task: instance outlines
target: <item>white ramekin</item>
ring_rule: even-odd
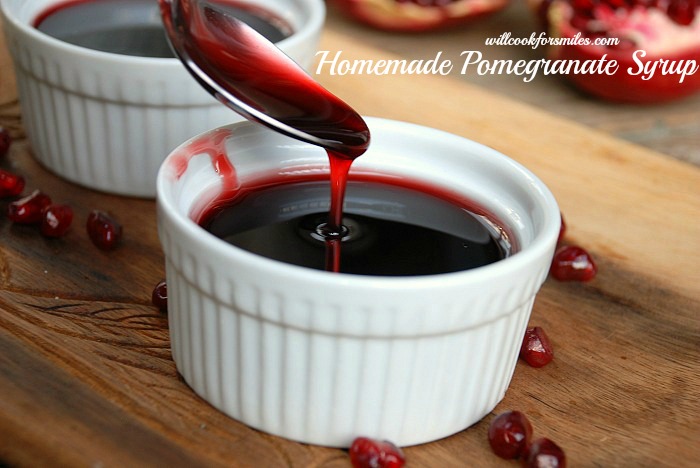
[[[48,36],[31,26],[36,16],[48,7],[65,0],[0,0],[5,33],[14,64],[24,124],[35,156],[46,167],[63,178],[90,188],[123,195],[147,197],[155,197],[155,181],[158,168],[167,154],[190,137],[215,127],[243,119],[208,95],[175,58],[145,58],[107,53],[72,45]],[[309,67],[313,61],[325,17],[324,0],[248,0],[278,13],[294,27],[295,33],[277,45],[304,67]]]
[[[503,221],[516,237],[520,250],[510,257],[490,265],[463,272],[414,277],[389,277],[336,274],[286,264],[256,255],[233,246],[208,233],[192,220],[193,213],[222,189],[222,178],[212,165],[213,152],[192,154],[192,144],[185,143],[167,158],[158,174],[157,197],[159,235],[165,252],[172,351],[178,370],[193,390],[223,412],[255,428],[298,441],[345,448],[359,435],[388,439],[402,446],[427,442],[461,431],[487,415],[503,397],[510,382],[535,296],[548,272],[559,230],[560,213],[552,193],[532,173],[500,153],[464,138],[416,125],[368,117],[373,140],[368,152],[355,161],[352,171],[379,171],[447,188],[477,202]],[[240,185],[262,174],[328,169],[325,151],[287,138],[248,122],[215,130],[220,137],[231,131],[224,144]]]

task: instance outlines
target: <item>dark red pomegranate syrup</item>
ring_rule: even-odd
[[[356,111],[325,89],[275,46],[244,24],[227,14],[219,0],[159,0],[164,24],[174,48],[195,78],[214,95],[247,118],[269,126],[282,133],[323,147],[329,156],[331,192],[330,205],[326,214],[303,212],[291,219],[272,219],[255,226],[255,239],[264,239],[263,251],[271,246],[275,249],[283,244],[291,246],[289,250],[304,250],[303,243],[293,233],[308,230],[311,222],[311,237],[321,239],[325,244],[325,270],[367,274],[426,274],[465,269],[493,262],[507,255],[508,249],[503,249],[502,229],[483,244],[473,244],[457,236],[445,238],[442,233],[423,228],[409,232],[413,225],[366,217],[360,212],[354,214],[355,231],[371,232],[368,236],[355,244],[343,241],[351,237],[351,229],[344,225],[344,203],[349,171],[353,160],[365,152],[370,144],[370,132],[365,122]],[[225,156],[224,134],[215,132],[201,141],[191,142],[200,151],[207,151],[225,180],[224,194],[196,220],[207,229],[222,238],[233,238],[230,234],[232,219],[248,218],[259,224],[262,207],[308,198],[318,187],[317,180],[265,180],[253,187],[230,190],[236,174]],[[359,181],[360,200],[364,192],[415,199],[418,192],[433,192],[426,198],[450,199],[411,182],[385,193],[381,187],[389,178],[378,175]],[[453,247],[438,260],[426,259],[427,267],[403,267],[404,260],[443,240]],[[462,264],[454,265],[452,251],[467,251],[477,251],[478,260],[474,263],[470,252]],[[384,273],[376,273],[381,266],[368,261],[370,257],[390,258],[387,263],[397,264]],[[387,252],[410,237],[418,239],[417,243],[391,254]],[[476,236],[482,239],[492,225],[477,223],[483,231]],[[358,262],[348,253],[354,249],[365,253]],[[343,262],[360,265],[341,268],[341,244],[344,252]],[[370,237],[376,245],[357,249],[358,244],[367,244]],[[295,263],[316,268],[307,258]],[[237,245],[248,248],[247,241],[231,241]],[[274,253],[269,256],[278,260],[285,256]],[[467,211],[464,202],[456,211]],[[282,194],[271,202],[274,193]],[[235,212],[227,214],[227,209],[232,207]],[[416,206],[425,206],[422,200]]]

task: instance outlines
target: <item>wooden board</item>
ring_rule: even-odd
[[[546,282],[536,302],[531,323],[545,326],[556,349],[555,361],[537,370],[519,362],[508,394],[493,414],[516,408],[528,414],[538,436],[549,436],[566,450],[572,466],[694,466],[700,456],[700,364],[700,299],[698,259],[700,252],[700,170],[696,168],[453,79],[430,76],[322,76],[318,79],[365,114],[411,121],[453,132],[492,146],[528,166],[552,188],[570,227],[566,242],[584,245],[599,261],[600,275],[589,284]],[[224,416],[197,397],[178,376],[170,355],[166,317],[150,306],[150,290],[164,275],[163,257],[156,237],[154,201],[116,197],[87,190],[58,179],[36,163],[23,133],[9,58],[0,42],[0,125],[8,126],[17,140],[0,167],[25,174],[28,190],[39,188],[75,208],[77,221],[66,238],[46,241],[32,228],[16,226],[0,215],[0,463],[22,466],[349,466],[347,452],[297,443],[260,433]],[[516,466],[491,454],[485,435],[491,416],[448,439],[405,449],[411,467]],[[118,251],[104,253],[92,247],[83,228],[88,211],[94,207],[111,211],[124,225],[125,239]],[[346,58],[388,57],[386,53],[328,29],[321,48],[344,51]]]

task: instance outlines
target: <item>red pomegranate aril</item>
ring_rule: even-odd
[[[103,211],[97,210],[93,210],[88,216],[86,227],[89,236],[94,245],[103,250],[111,250],[116,248],[122,236],[122,226],[109,214]]]
[[[20,195],[24,189],[25,185],[25,179],[20,175],[0,169],[0,197],[12,197]]]
[[[164,279],[157,284],[153,290],[151,300],[153,305],[157,307],[163,313],[167,312],[167,285]]]
[[[529,0],[533,10],[551,37],[573,40],[580,35],[592,41],[597,38],[614,39],[602,45],[588,44],[572,44],[548,48],[549,59],[576,62],[603,60],[616,63],[616,70],[604,73],[566,73],[563,77],[585,92],[599,98],[616,102],[643,103],[647,104],[680,99],[700,92],[700,75],[694,68],[700,61],[700,24],[697,17],[700,13],[700,0]]]
[[[491,421],[488,431],[488,441],[494,453],[498,456],[505,459],[515,459],[520,457],[530,442],[533,430],[531,424],[525,415],[518,411],[509,411],[499,415]]]
[[[530,366],[538,368],[547,365],[554,357],[553,348],[549,339],[543,328],[537,326],[526,329],[520,352],[520,357],[527,362]]]
[[[545,438],[539,438],[530,444],[523,455],[523,465],[527,468],[566,468],[566,457],[564,451],[555,443],[549,439]]]
[[[696,0],[671,0],[668,6],[667,15],[678,24],[685,26],[691,25],[695,18]]]
[[[55,238],[64,236],[68,230],[73,220],[74,214],[72,209],[69,205],[55,204],[51,204],[43,209],[42,218],[40,229],[41,234],[47,237]]]
[[[584,282],[589,281],[595,277],[597,273],[597,266],[589,253],[581,247],[575,246],[562,246],[556,252],[554,256],[550,271],[553,277],[560,281],[579,281]]]
[[[0,125],[0,157],[4,157],[9,151],[12,141],[11,137],[8,130],[4,127]]]
[[[10,220],[15,223],[22,224],[35,224],[41,222],[43,216],[42,212],[45,207],[51,204],[51,200],[49,196],[36,189],[32,194],[9,203],[7,213]]]
[[[358,437],[353,442],[349,450],[350,459],[354,468],[400,468],[404,466],[405,462],[405,458],[400,448],[388,441],[381,441],[365,437]]]

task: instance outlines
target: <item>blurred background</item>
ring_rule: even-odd
[[[485,89],[537,107],[558,115],[681,160],[700,165],[700,93],[678,100],[661,104],[624,104],[608,102],[583,94],[559,76],[538,74],[532,82],[524,83],[521,76],[504,74],[480,76],[471,71],[464,75],[460,73],[461,61],[452,72],[454,79],[466,80]],[[354,37],[361,42],[407,59],[431,59],[439,51],[444,51],[443,56],[458,62],[462,50],[479,50],[485,60],[504,59],[536,60],[543,57],[544,49],[525,46],[487,46],[483,43],[487,37],[497,37],[509,31],[515,39],[529,37],[533,31],[540,31],[535,17],[523,0],[515,0],[502,10],[456,27],[434,31],[413,33],[384,31],[369,27],[354,20],[331,3],[328,10],[327,27]]]

